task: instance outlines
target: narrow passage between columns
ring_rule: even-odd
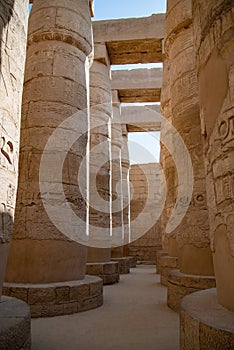
[[[33,350],[55,350],[59,349],[64,350],[89,350],[93,349],[98,350],[140,350],[144,349],[151,350],[175,350],[179,349],[179,315],[167,307],[166,302],[166,288],[159,283],[159,275],[155,275],[155,266],[151,265],[138,265],[137,268],[131,270],[131,274],[126,275],[122,275],[119,284],[104,287],[104,305],[98,309],[68,316],[32,320],[32,338]]]

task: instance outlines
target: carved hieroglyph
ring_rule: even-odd
[[[214,264],[219,302],[224,306],[234,311],[234,281],[233,277],[234,265],[234,145],[234,28],[234,6],[233,1],[220,0],[215,2],[209,1],[193,0],[194,18],[194,30],[198,61],[198,73],[200,94],[201,116],[202,130],[206,163],[206,181],[209,212],[211,245],[214,256]]]
[[[191,158],[193,169],[193,195],[190,203],[186,195],[179,199],[181,206],[187,206],[188,210],[183,220],[176,230],[176,238],[180,255],[180,267],[182,272],[194,274],[212,274],[212,261],[210,251],[208,213],[206,201],[205,178],[205,172],[202,148],[198,86],[196,74],[196,65],[192,18],[192,2],[186,0],[176,1],[168,0],[167,12],[165,42],[165,50],[169,60],[170,72],[170,83],[172,124],[183,139]],[[177,167],[183,167],[183,157],[181,154],[181,164],[176,164]]]
[[[89,214],[89,239],[88,262],[102,262],[110,260],[111,249],[111,165],[110,161],[111,157],[111,131],[112,103],[110,73],[110,66],[105,45],[95,45],[95,59],[91,68],[90,75],[90,154],[89,158],[90,166],[89,203],[90,203]]]
[[[40,163],[45,146],[50,137],[60,124],[77,112],[77,122],[79,126],[79,111],[86,113],[86,118],[83,122],[88,130],[87,99],[88,77],[88,57],[92,51],[92,35],[89,2],[85,0],[72,1],[60,0],[34,0],[29,22],[28,45],[22,111],[19,183],[16,210],[15,225],[6,278],[7,282],[32,283],[44,283],[82,279],[85,271],[86,248],[71,240],[66,236],[66,232],[60,232],[48,216],[43,204],[49,203],[61,206],[65,205],[60,189],[60,183],[62,183],[66,201],[74,213],[86,221],[86,203],[77,183],[77,175],[82,158],[86,155],[87,145],[87,135],[77,133],[77,140],[66,155],[65,162],[61,163],[62,175],[56,174],[56,178],[51,178],[51,170],[54,166],[53,160],[63,154],[65,146],[70,134],[74,133],[72,126],[63,130],[64,138],[55,144],[49,155],[51,160],[46,171],[43,175],[44,181],[54,188],[48,193],[41,193],[39,181]],[[65,216],[57,218],[64,228],[73,224]]]

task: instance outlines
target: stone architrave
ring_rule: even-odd
[[[12,0],[7,2],[1,1],[0,6],[1,19],[0,24],[0,69],[1,73],[0,80],[0,179],[1,183],[0,190],[0,299],[2,292],[2,287],[5,271],[9,246],[13,227],[18,175],[18,168],[21,107],[26,49],[27,28],[28,20],[28,0]]]

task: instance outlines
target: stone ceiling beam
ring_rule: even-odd
[[[160,102],[161,91],[162,81],[162,68],[152,68],[150,69],[142,69],[126,70],[122,70],[112,71],[112,90],[117,90],[119,95],[120,102],[124,103],[145,102]]]
[[[121,120],[122,124],[126,124],[128,132],[140,132],[159,131],[161,130],[162,114],[161,116],[160,105],[147,105],[143,106],[121,106]]]
[[[165,14],[155,14],[149,17],[137,18],[132,18],[112,20],[93,21],[94,42],[105,42],[109,53],[111,65],[162,62],[163,58],[163,48],[162,50],[164,36]]]

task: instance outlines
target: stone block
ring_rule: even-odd
[[[234,349],[234,313],[219,305],[217,301],[216,289],[212,288],[194,293],[185,297],[181,302],[180,321],[180,336],[181,350],[205,349],[208,350],[228,349],[230,350]]]

